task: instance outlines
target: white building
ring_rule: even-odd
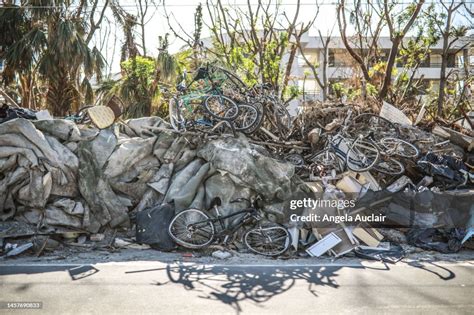
[[[355,71],[360,71],[357,65],[349,54],[340,37],[332,37],[329,42],[329,53],[327,75],[328,81],[333,82],[342,81],[352,77]],[[302,56],[298,55],[297,62],[293,63],[292,74],[292,79],[297,82],[300,88],[305,90],[307,99],[313,98],[317,99],[321,97],[321,90],[314,77],[312,72]],[[437,85],[439,81],[441,64],[442,41],[440,41],[433,46],[425,61],[416,71],[414,78],[417,79],[422,78],[427,85]],[[453,45],[449,52],[447,73],[455,72],[464,76],[463,59],[463,49],[467,49],[471,71],[474,67],[474,57],[472,53],[472,47],[474,44],[474,36],[468,36],[460,39]],[[320,65],[317,72],[322,81],[322,67],[324,52],[323,42],[319,36],[309,36],[307,35],[303,37],[301,42],[305,56],[312,63]],[[392,44],[388,37],[381,37],[378,41],[378,47],[382,59],[387,60]],[[403,64],[399,62],[397,65],[397,74],[403,73],[404,69]],[[361,51],[358,47],[352,43],[356,51]],[[405,38],[406,42],[410,38]]]

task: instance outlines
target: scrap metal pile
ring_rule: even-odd
[[[469,238],[474,232],[474,201],[472,155],[473,139],[467,135],[437,125],[431,133],[414,126],[404,115],[386,103],[376,115],[362,105],[332,103],[305,105],[295,117],[291,117],[283,104],[267,86],[237,88],[228,75],[214,91],[191,95],[185,88],[170,103],[170,124],[157,116],[133,119],[100,129],[83,118],[81,125],[66,119],[31,120],[19,117],[0,123],[0,247],[7,257],[29,250],[39,255],[57,246],[74,246],[84,249],[143,246],[135,243],[145,244],[161,250],[175,250],[176,244],[196,250],[219,242],[230,248],[245,250],[243,244],[252,251],[272,256],[291,255],[321,256],[326,253],[337,256],[353,252],[362,257],[395,261],[402,257],[405,244],[446,252],[456,252],[463,246],[469,246]],[[386,216],[387,220],[355,223],[347,219],[361,214]],[[328,223],[293,219],[320,216],[346,218]],[[307,204],[308,200],[326,200],[334,203]],[[339,206],[345,199],[350,205]],[[242,231],[232,230],[243,225]]]

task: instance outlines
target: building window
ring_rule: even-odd
[[[305,93],[305,98],[308,99],[306,100],[315,99],[319,96],[320,92],[320,88],[315,79],[307,79],[305,80],[299,80],[298,83],[299,89]]]
[[[437,54],[431,54],[430,59],[430,67],[433,68],[437,68],[441,67],[441,55]]]
[[[436,55],[431,55],[430,62],[430,67],[433,68],[440,68],[442,63],[442,56],[439,54],[434,54]],[[447,62],[447,66],[448,68],[452,68],[456,67],[456,55],[454,54],[448,54]]]
[[[330,67],[334,67],[335,65],[335,55],[334,50],[329,50],[328,59],[328,66]]]
[[[447,66],[448,68],[452,68],[456,67],[456,55],[454,54],[450,54],[448,55]]]
[[[304,52],[304,55],[309,62],[313,65],[316,65],[318,62],[318,54],[314,52]],[[298,65],[301,67],[302,65],[303,67],[307,66],[307,64],[304,57],[302,55],[297,57],[298,61]]]
[[[421,61],[420,66],[420,67],[424,67],[425,68],[430,67],[430,54],[427,54],[423,60]]]

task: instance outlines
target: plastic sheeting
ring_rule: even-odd
[[[302,191],[304,184],[295,174],[293,165],[270,158],[263,148],[250,143],[244,136],[219,138],[205,141],[196,137],[180,136],[167,129],[168,124],[156,116],[130,120],[125,123],[102,130],[78,125],[70,121],[58,119],[32,122],[25,119],[14,119],[0,125],[0,220],[19,218],[37,226],[87,231],[95,233],[102,227],[130,227],[130,214],[161,203],[168,203],[174,206],[174,212],[191,207],[207,210],[213,197],[221,197],[224,212],[230,213],[246,207],[245,203],[230,203],[231,199],[261,195],[275,214],[284,214],[286,202]]]

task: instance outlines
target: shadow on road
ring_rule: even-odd
[[[185,290],[196,290],[203,293],[199,298],[218,301],[230,306],[237,312],[241,311],[240,301],[259,303],[263,303],[278,295],[290,290],[297,281],[306,281],[309,290],[316,298],[318,294],[318,289],[325,286],[337,289],[339,285],[336,280],[340,266],[325,266],[277,267],[255,266],[246,267],[234,266],[211,266],[199,265],[169,264],[167,268],[131,271],[125,273],[129,274],[152,271],[166,271],[168,279],[165,283],[155,282],[154,285],[162,286],[170,283],[181,284]],[[343,267],[346,268],[363,269],[363,265],[354,267]]]
[[[8,275],[23,274],[33,274],[50,272],[67,271],[72,281],[83,279],[93,275],[100,271],[91,264],[86,264],[84,265],[54,265],[22,266],[17,266],[13,265],[7,266],[2,266],[0,269],[0,276]]]
[[[411,261],[413,262],[407,262],[408,265],[412,267],[418,268],[431,273],[437,276],[442,280],[446,280],[444,281],[450,280],[455,278],[455,273],[445,267],[440,265],[433,262],[426,262],[422,263],[415,261]],[[443,275],[444,272],[447,275]]]

